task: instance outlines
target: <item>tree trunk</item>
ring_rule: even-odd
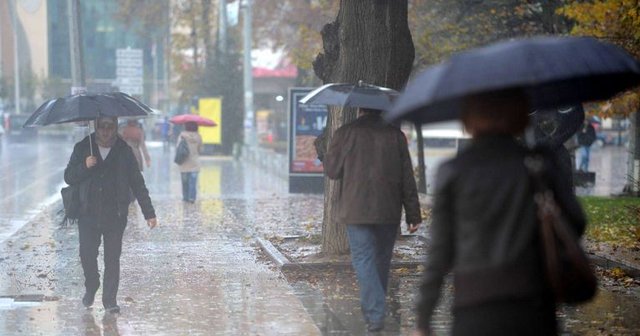
[[[335,82],[357,83],[359,79],[367,83],[400,89],[404,86],[411,71],[414,55],[414,49],[407,21],[407,0],[377,0],[363,1],[341,0],[339,12],[335,21],[326,25],[322,31],[324,53],[319,54],[313,64],[315,73],[324,83]],[[348,253],[348,248],[345,226],[335,222],[334,213],[337,205],[341,181],[330,181],[326,178],[325,185],[324,214],[322,231],[323,237],[323,252],[330,255]],[[325,149],[335,130],[356,117],[356,109],[331,109],[328,121],[326,139],[324,143]]]

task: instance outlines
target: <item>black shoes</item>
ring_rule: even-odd
[[[375,332],[382,331],[384,328],[384,322],[380,321],[382,322],[371,322],[367,324],[367,330],[370,332]]]
[[[95,292],[91,293],[87,292],[86,291],[82,299],[82,301],[83,305],[87,308],[91,307],[93,305],[95,297]]]
[[[105,312],[113,314],[119,314],[120,312],[120,307],[117,305],[112,305],[114,306],[105,307]]]

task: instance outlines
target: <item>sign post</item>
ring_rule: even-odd
[[[290,88],[289,91],[289,152],[289,193],[324,193],[324,184],[323,169],[321,161],[317,158],[317,154],[313,142],[323,131],[326,126],[328,114],[328,109],[326,105],[320,104],[302,104],[298,101],[314,89],[312,88]]]

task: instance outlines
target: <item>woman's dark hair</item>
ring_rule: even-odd
[[[468,98],[464,101],[461,116],[462,121],[467,131],[473,135],[500,134],[520,135],[525,129],[529,122],[528,111],[529,113],[529,104],[527,96],[520,90],[507,90],[488,94],[479,94]]]
[[[185,130],[187,131],[194,132],[198,131],[198,124],[194,122],[187,122],[185,125]]]

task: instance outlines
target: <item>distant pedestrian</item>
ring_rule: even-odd
[[[387,123],[381,118],[379,110],[360,109],[358,119],[337,129],[325,155],[318,153],[323,160],[325,172],[330,179],[340,179],[342,184],[336,219],[339,224],[346,225],[352,260],[360,288],[361,307],[369,331],[378,331],[384,329],[385,303],[390,265],[394,246],[401,220],[402,209],[404,206],[409,231],[414,232],[422,221],[417,190],[406,138],[400,129]]]
[[[94,303],[95,295],[100,285],[97,259],[99,246],[104,240],[104,269],[102,302],[107,312],[119,314],[120,308],[116,302],[120,276],[120,261],[123,234],[126,226],[129,208],[129,194],[131,190],[137,199],[149,227],[154,228],[157,224],[155,213],[144,180],[130,146],[117,136],[117,118],[103,117],[96,120],[96,131],[76,144],[64,174],[65,183],[78,188],[80,192],[80,212],[78,220],[80,258],[85,278],[85,293],[82,300],[84,306],[89,307]]]
[[[137,160],[140,171],[144,171],[143,156],[144,158],[144,162],[148,168],[151,163],[151,159],[146,146],[144,132],[140,126],[137,120],[133,119],[128,119],[126,125],[122,130],[121,135],[122,139],[132,148],[133,153]]]
[[[438,169],[430,230],[430,242],[418,307],[417,335],[429,335],[432,317],[440,295],[445,276],[452,271],[454,288],[452,335],[553,335],[557,334],[554,297],[545,277],[539,235],[539,224],[534,203],[530,174],[524,163],[529,152],[515,137],[521,135],[527,125],[529,108],[524,95],[517,92],[505,92],[491,95],[472,96],[463,101],[461,116],[464,127],[472,137],[471,143],[454,158],[442,164]],[[585,220],[583,212],[557,162],[557,156],[551,149],[541,150],[547,167],[545,171],[555,198],[578,237],[585,231]]]
[[[180,173],[181,171],[182,191],[183,201],[191,203],[195,203],[196,196],[198,175],[200,170],[199,153],[201,152],[203,144],[202,139],[198,131],[198,125],[194,122],[187,122],[185,125],[185,130],[181,132],[177,139],[178,143],[183,139],[187,142],[189,150],[189,155],[183,163],[179,165]]]
[[[584,120],[583,126],[580,129],[577,134],[577,140],[579,147],[580,159],[580,163],[578,166],[578,170],[585,172],[589,171],[588,170],[590,158],[590,150],[592,145],[596,139],[596,135],[595,128],[591,124],[588,118]]]
[[[160,132],[161,130],[161,135],[163,143],[163,149],[164,153],[169,151],[171,134],[171,125],[169,122],[167,117],[164,117],[163,122],[162,121]]]

